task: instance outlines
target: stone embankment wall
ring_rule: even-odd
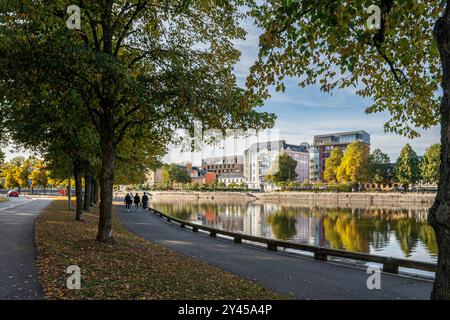
[[[224,202],[247,201],[253,201],[265,203],[279,203],[296,205],[330,207],[339,207],[352,205],[380,207],[418,207],[429,208],[433,203],[436,194],[428,193],[421,194],[417,193],[400,194],[402,193],[328,193],[322,192],[318,193],[308,192],[287,192],[265,193],[225,192],[189,192],[175,191],[173,192],[161,191],[148,192],[153,200],[162,201],[213,201]],[[142,195],[142,191],[138,191]]]

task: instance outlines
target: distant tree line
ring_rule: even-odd
[[[337,147],[332,151],[330,156],[326,161],[325,165],[324,180],[329,183],[333,184],[340,183],[366,183],[387,184],[398,183],[407,188],[408,185],[417,183],[420,181],[424,183],[437,184],[439,180],[440,152],[440,144],[434,144],[427,149],[424,156],[420,158],[410,145],[406,144],[401,151],[396,163],[392,164],[388,155],[379,149],[375,149],[370,155],[368,147],[359,142],[354,142],[347,147],[345,154],[341,149]]]
[[[44,192],[48,186],[58,187],[67,186],[67,181],[62,180],[53,174],[44,160],[31,156],[27,158],[20,156],[16,156],[7,161],[1,161],[0,166],[0,188],[5,189],[16,189],[19,191],[24,188],[28,189],[32,192],[37,188],[41,188]]]

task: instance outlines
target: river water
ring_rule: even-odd
[[[434,231],[426,222],[427,208],[383,208],[361,207],[328,208],[317,206],[310,207],[301,205],[270,203],[243,202],[189,201],[159,201],[151,200],[151,206],[164,213],[187,221],[230,231],[305,244],[379,255],[396,257],[428,262],[437,262],[437,246]]]

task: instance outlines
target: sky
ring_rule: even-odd
[[[304,88],[299,87],[295,79],[290,79],[285,82],[287,90],[283,93],[273,92],[272,97],[258,110],[276,113],[277,119],[273,132],[265,133],[260,136],[242,140],[232,140],[226,141],[223,147],[204,148],[203,152],[194,154],[181,152],[172,146],[168,154],[164,159],[165,162],[192,162],[197,165],[201,163],[201,159],[208,156],[241,154],[252,143],[257,141],[283,139],[292,144],[299,144],[303,142],[312,143],[314,135],[348,131],[364,130],[371,135],[371,150],[379,148],[390,156],[392,162],[396,161],[401,149],[406,143],[410,143],[415,151],[420,155],[432,144],[439,142],[439,127],[434,127],[426,131],[419,131],[422,137],[412,140],[393,134],[385,134],[383,126],[389,118],[389,113],[380,113],[368,115],[364,113],[365,108],[371,105],[371,101],[357,96],[351,89],[335,90],[331,93],[322,93],[316,85]],[[238,84],[244,86],[249,69],[256,59],[258,51],[258,39],[261,32],[249,19],[243,25],[248,34],[245,40],[235,41],[235,45],[241,52],[241,57],[239,62],[235,67]],[[17,155],[28,154],[21,151],[12,154],[13,147],[6,148],[7,158]]]

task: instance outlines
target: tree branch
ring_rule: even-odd
[[[385,40],[386,24],[386,20],[385,16],[390,13],[394,4],[394,0],[381,0],[381,26],[377,33],[373,36],[372,40],[373,44],[382,58],[384,59],[389,66],[390,70],[394,77],[397,82],[401,85],[405,84],[408,80],[406,76],[401,69],[395,67],[395,65],[389,57],[382,51],[382,46]]]
[[[136,18],[139,14],[147,5],[148,4],[146,0],[142,2],[139,0],[136,6],[136,9],[128,20],[124,27],[122,32],[119,37],[118,37],[113,56],[117,57],[119,51],[122,45],[122,43],[125,38],[128,34],[131,27]],[[117,27],[116,24],[119,21],[116,21],[115,26],[113,27]]]

